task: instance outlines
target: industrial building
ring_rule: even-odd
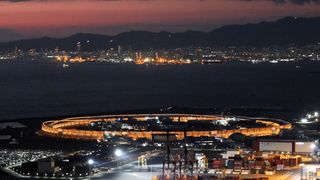
[[[313,154],[317,149],[317,143],[313,141],[309,141],[289,140],[285,140],[263,139],[259,139],[253,143],[253,150],[257,151],[258,152],[279,152],[295,154]]]

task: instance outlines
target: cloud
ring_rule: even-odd
[[[26,2],[32,1],[39,2],[43,2],[62,1],[60,2],[67,1],[75,1],[73,2],[82,1],[123,1],[121,0],[0,0],[0,2],[13,2],[11,3]],[[136,0],[139,1],[150,1],[148,0]],[[149,0],[151,1],[153,0]]]
[[[46,2],[44,1],[53,1],[51,0],[0,0],[0,4],[2,2],[17,3],[27,2],[36,1],[42,2],[42,1]]]
[[[320,4],[320,0],[240,0],[243,1],[267,1],[274,2],[276,4],[285,4],[289,3],[298,5],[313,4]]]
[[[254,1],[266,1],[273,2],[276,4],[285,4],[289,3],[298,5],[313,4],[320,4],[320,0],[240,0],[241,1],[249,1],[247,2]],[[0,2],[9,2],[13,3],[26,2],[34,1],[38,2],[42,2],[59,1],[82,1],[80,0],[0,0]],[[133,0],[81,0],[84,1],[135,1]],[[154,0],[134,0],[137,1],[156,1]],[[211,1],[209,0],[193,0],[196,1],[200,1],[198,2],[205,1]],[[168,0],[169,2],[171,1],[169,0]],[[165,0],[160,0],[163,1]],[[182,1],[184,0],[180,0]]]
[[[86,1],[101,1],[110,2],[131,1],[157,1],[155,0],[0,0],[0,4],[2,2],[12,3],[16,3],[31,2],[60,2],[69,1],[73,2]],[[194,0],[197,1],[206,1],[204,0]],[[167,0],[167,2],[170,2],[170,0]],[[163,0],[158,0],[161,1],[165,1]]]
[[[0,0],[0,2],[9,2],[16,3],[21,2],[32,1],[30,0]]]

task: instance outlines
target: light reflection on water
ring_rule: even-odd
[[[147,66],[142,65],[90,63],[86,64],[71,64],[69,68],[63,68],[62,64],[40,61],[27,62],[19,61],[18,62],[0,63],[0,119],[9,119],[35,117],[43,117],[74,114],[78,114],[136,109],[165,107],[173,105],[187,107],[230,107],[247,106],[297,108],[311,108],[320,107],[320,63],[306,62],[298,65],[302,67],[297,69],[295,63],[261,64],[234,63],[207,65],[191,65]]]

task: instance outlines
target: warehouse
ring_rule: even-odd
[[[307,141],[287,140],[271,140],[262,139],[255,141],[253,144],[253,150],[257,151],[258,152],[281,152],[295,154],[310,154],[314,153],[317,149],[317,143],[313,141]]]

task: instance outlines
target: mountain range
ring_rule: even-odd
[[[164,31],[159,32],[137,31],[131,31],[112,36],[97,34],[80,33],[64,38],[55,38],[45,37],[37,39],[27,39],[0,43],[0,51],[12,50],[16,47],[23,49],[52,49],[58,47],[65,50],[75,50],[77,42],[80,42],[82,50],[100,50],[113,47],[114,48],[120,45],[125,48],[139,49],[158,48],[196,47],[197,46],[256,46],[285,45],[295,45],[299,46],[311,43],[316,43],[320,42],[320,17],[305,18],[299,17],[286,17],[273,22],[262,22],[255,24],[250,23],[243,25],[228,25],[213,30],[209,32],[195,31],[191,31],[172,33]]]
[[[18,40],[23,38],[23,35],[20,34],[16,32],[9,29],[0,29],[0,42],[6,42],[14,40]]]

